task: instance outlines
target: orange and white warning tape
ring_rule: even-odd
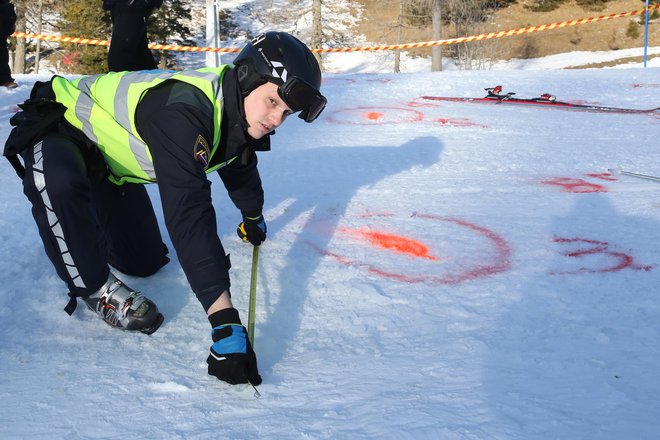
[[[20,38],[33,39],[45,41],[51,41],[69,43],[84,44],[106,46],[111,45],[109,40],[92,39],[75,37],[71,37],[51,35],[47,35],[31,33],[15,32],[10,37]]]
[[[644,14],[647,8],[640,10],[612,14],[604,16],[586,18],[549,24],[503,31],[487,33],[478,35],[440,40],[394,45],[388,45],[372,46],[353,48],[339,48],[317,49],[316,52],[343,52],[364,51],[387,50],[393,50],[417,48],[464,43],[511,36],[543,31],[557,29],[589,23]],[[660,9],[660,4],[649,5],[649,11],[656,9]]]
[[[465,43],[537,32],[556,29],[590,23],[644,14],[647,8],[602,16],[579,19],[536,26],[456,38],[403,44],[370,46],[347,48],[330,48],[312,49],[313,52],[324,53],[341,53],[363,51],[396,50],[418,48]],[[36,39],[45,41],[106,46],[111,45],[109,40],[94,39],[15,32],[12,36],[18,38]],[[241,48],[221,48],[169,45],[150,43],[148,47],[155,50],[161,50],[191,52],[209,52],[232,53],[240,52]],[[648,10],[660,9],[660,4],[649,5]]]

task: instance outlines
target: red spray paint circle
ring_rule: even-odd
[[[417,231],[433,229],[434,225],[445,224],[444,230],[457,229],[457,240],[462,242],[467,240],[467,248],[459,250],[462,255],[442,256],[420,240],[390,232],[376,231],[371,228],[337,228],[338,235],[357,241],[351,245],[345,243],[343,252],[321,248],[309,240],[308,244],[323,255],[330,257],[342,264],[363,269],[374,275],[407,283],[424,283],[432,285],[452,285],[493,275],[510,270],[512,249],[504,238],[492,230],[468,221],[456,218],[417,213],[406,220],[414,219],[418,224]],[[414,258],[419,260],[420,273],[408,273],[400,269],[401,265],[395,263],[403,258],[407,259]],[[394,218],[391,214],[371,214],[362,218]],[[378,262],[360,261],[355,255],[362,255],[364,260],[376,258]],[[390,253],[389,266],[385,261]],[[408,260],[405,266],[411,267]],[[378,253],[372,253],[374,248]]]

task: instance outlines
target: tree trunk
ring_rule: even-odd
[[[404,0],[399,0],[399,12],[397,20],[397,34],[396,43],[397,45],[401,44],[402,34],[403,21],[404,5]],[[400,70],[400,56],[401,52],[398,48],[395,52],[394,72],[399,74]]]
[[[16,38],[16,46],[14,56],[14,66],[12,70],[13,73],[21,74],[25,73],[26,44],[25,38]],[[17,20],[16,23],[16,31],[26,33],[26,22],[25,11],[22,7],[16,9]]]
[[[432,38],[434,41],[442,39],[442,21],[441,12],[442,0],[433,0],[432,25]],[[438,45],[432,47],[432,62],[431,71],[442,71],[442,46]]]
[[[321,14],[322,0],[313,0],[312,10],[313,14],[312,20],[313,18],[312,26],[313,24],[311,47],[314,49],[318,49],[322,48],[322,16]],[[323,68],[322,59],[320,53],[314,51],[314,56],[315,56],[319,64],[321,71],[323,72]]]
[[[41,40],[37,40],[36,44],[36,48],[34,68],[34,71],[37,75],[39,72],[40,59],[41,45]],[[38,0],[38,16],[37,18],[38,22],[38,26],[37,33],[40,34],[42,33],[43,11],[43,0]]]

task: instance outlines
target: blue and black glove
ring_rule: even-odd
[[[266,240],[267,228],[265,221],[261,213],[256,213],[255,215],[249,214],[243,214],[243,222],[240,223],[237,228],[237,233],[240,238],[245,241],[249,241],[253,246],[259,246],[262,242]]]
[[[213,344],[210,349],[210,354],[207,359],[208,369],[208,374],[213,376],[232,385],[246,383],[250,383],[255,386],[261,383],[262,379],[258,372],[256,356],[248,339],[246,329],[241,323],[238,311],[233,308],[221,310],[212,314],[208,318],[213,328],[212,333]]]

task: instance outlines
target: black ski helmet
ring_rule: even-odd
[[[234,61],[242,94],[245,97],[259,86],[267,82],[271,82],[279,86],[278,91],[280,96],[292,110],[301,112],[299,116],[307,122],[312,122],[324,108],[327,101],[320,93],[321,79],[321,73],[318,62],[308,47],[294,36],[284,32],[267,32],[257,36],[241,50]]]

